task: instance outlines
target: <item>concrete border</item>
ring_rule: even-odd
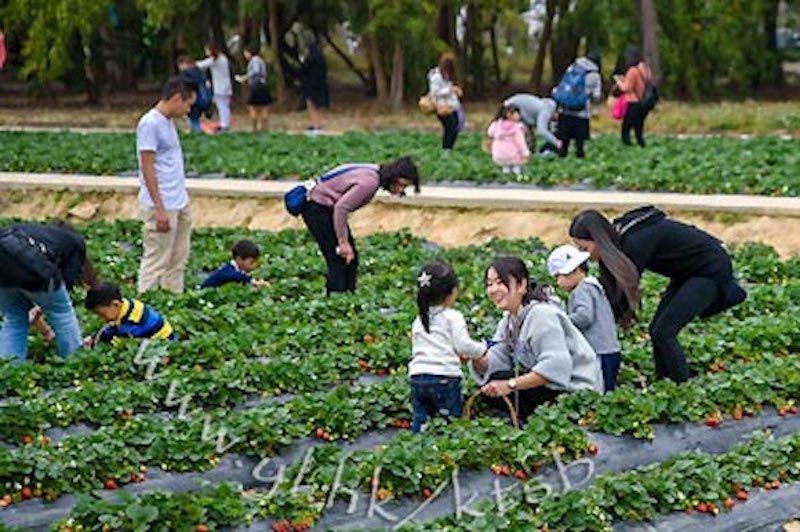
[[[755,215],[800,217],[800,197],[777,197],[746,195],[695,195],[691,194],[600,191],[549,190],[503,186],[480,186],[470,187],[425,185],[421,194],[397,199],[384,193],[377,194],[376,201],[419,207],[452,207],[469,209],[520,210],[560,210],[572,211],[590,207],[612,210],[623,210],[646,204],[653,204],[673,212],[720,212]],[[11,173],[0,171],[0,189],[27,190],[43,189],[82,192],[102,192],[137,193],[139,186],[138,179],[130,177],[96,176],[71,174]],[[250,179],[209,179],[194,178],[186,180],[190,194],[208,196],[262,198],[280,199],[295,183],[283,181],[266,181]]]

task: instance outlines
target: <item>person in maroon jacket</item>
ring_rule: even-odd
[[[358,256],[352,234],[347,223],[349,214],[369,203],[380,187],[394,195],[403,195],[407,187],[414,186],[415,192],[420,191],[420,181],[417,168],[409,157],[403,157],[392,162],[383,164],[353,163],[341,165],[328,172],[312,189],[301,214],[304,221],[317,242],[327,264],[327,293],[355,291],[358,265]]]

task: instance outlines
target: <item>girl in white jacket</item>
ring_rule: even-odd
[[[225,131],[230,128],[231,118],[231,102],[232,94],[231,73],[228,59],[216,44],[210,43],[206,45],[205,50],[207,57],[197,62],[196,65],[199,69],[210,70],[214,97],[214,103],[216,104],[219,114],[219,127],[220,131]]]
[[[488,348],[487,343],[472,340],[468,333],[464,316],[452,307],[458,294],[458,279],[450,266],[443,262],[436,261],[426,264],[421,270],[417,279],[418,291],[417,295],[418,315],[412,326],[412,358],[409,368],[413,417],[411,429],[416,434],[429,417],[440,415],[446,417],[460,417],[463,409],[461,356],[475,358],[483,356]]]

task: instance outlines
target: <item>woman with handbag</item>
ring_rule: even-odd
[[[420,189],[417,168],[409,157],[403,157],[392,162],[380,165],[363,163],[346,164],[336,167],[321,177],[310,191],[300,213],[306,225],[316,241],[327,265],[326,293],[355,291],[358,265],[358,256],[352,234],[348,225],[348,214],[370,203],[380,187],[394,195],[403,195],[407,186],[413,186],[417,193]]]
[[[584,389],[603,392],[603,381],[599,360],[588,342],[563,311],[551,299],[546,287],[530,279],[527,268],[520,258],[507,256],[496,259],[485,273],[486,293],[498,309],[505,313],[497,328],[492,344],[485,356],[470,360],[473,379],[482,386],[481,391],[493,403],[509,395],[519,418],[524,420],[540,405],[554,400],[563,393]]]
[[[456,84],[455,56],[449,52],[441,55],[437,66],[431,69],[427,76],[429,87],[428,95],[434,106],[436,114],[443,128],[442,148],[447,151],[452,150],[459,132],[463,127],[463,110],[459,99],[464,95],[461,87]]]
[[[4,265],[0,272],[0,313],[4,317],[0,333],[0,357],[16,357],[20,362],[27,356],[27,342],[29,323],[29,311],[37,305],[46,316],[54,330],[59,356],[65,357],[77,350],[82,344],[80,328],[68,291],[79,281],[90,287],[96,285],[97,281],[91,261],[86,256],[84,238],[67,224],[45,225],[32,223],[15,225],[0,231],[0,263]]]
[[[618,74],[614,78],[618,89],[622,92],[621,96],[627,104],[627,108],[624,113],[621,129],[622,142],[627,145],[632,145],[630,138],[630,129],[634,130],[639,147],[645,147],[644,134],[644,122],[650,110],[641,102],[644,95],[646,87],[652,76],[650,70],[643,60],[641,52],[638,47],[632,46],[626,50],[625,59],[626,70],[624,76]],[[625,105],[620,102],[620,106]]]

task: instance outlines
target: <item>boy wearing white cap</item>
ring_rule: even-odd
[[[591,254],[579,250],[571,245],[564,245],[555,249],[548,258],[547,265],[549,273],[557,278],[557,285],[569,293],[567,309],[569,317],[576,327],[581,331],[600,359],[605,385],[605,392],[614,390],[620,365],[620,344],[617,338],[616,326],[612,309],[601,284],[597,279],[588,275],[588,261]]]

